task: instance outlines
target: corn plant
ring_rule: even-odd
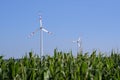
[[[11,58],[6,60],[3,56],[0,56],[0,80],[120,80],[120,56],[119,52],[112,51],[110,56],[105,56],[100,52],[94,51],[90,54],[86,53],[78,53],[76,57],[72,54],[72,51],[71,51],[67,53],[60,51],[59,52],[56,48],[54,51],[54,55],[52,56],[48,55],[41,57],[37,56],[39,55],[34,55],[34,53],[33,52],[29,52],[29,55],[26,55],[21,58],[22,59],[17,59]]]

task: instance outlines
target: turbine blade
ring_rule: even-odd
[[[53,34],[47,30],[43,28],[42,27],[42,31],[43,31],[49,34]]]
[[[28,35],[28,38],[31,38],[34,34],[40,30],[40,28],[37,29],[33,32],[29,34],[31,35]]]
[[[40,27],[44,27],[42,25],[42,16],[40,16]]]
[[[80,48],[80,43],[77,43],[79,48]]]
[[[76,41],[73,41],[73,43],[76,43]]]
[[[47,30],[43,28],[42,27],[42,31],[47,32],[48,34],[48,30]]]
[[[78,42],[79,41],[81,40],[79,36]]]

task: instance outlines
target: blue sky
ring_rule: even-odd
[[[54,33],[52,34],[54,35],[49,35],[45,33],[44,34],[44,50],[45,54],[47,54],[52,55],[55,48],[57,48],[60,50],[64,51],[68,51],[72,50],[74,55],[75,53],[76,55],[76,45],[71,42],[78,39],[78,37],[81,37],[83,50],[86,52],[88,51],[92,51],[93,49],[97,49],[104,52],[108,52],[112,49],[119,49],[120,47],[120,36],[119,38],[120,30],[120,4],[119,6],[120,2],[119,0],[84,0],[75,0],[77,1],[69,0],[18,0],[1,0],[0,3],[0,55],[4,55],[6,59],[7,58],[12,57],[19,58],[23,56],[27,53],[32,50],[34,52],[39,55],[40,51],[40,45],[39,47],[40,41],[40,32],[37,33],[30,39],[25,38],[33,31],[39,27],[39,14],[43,15],[42,16],[43,22],[43,26],[48,30]]]

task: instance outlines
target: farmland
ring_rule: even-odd
[[[20,59],[17,59],[11,58],[5,61],[3,56],[0,56],[0,80],[120,80],[120,55],[118,52],[112,51],[111,50],[111,55],[107,56],[103,55],[103,53],[95,51],[93,51],[89,56],[88,53],[80,53],[75,57],[74,57],[72,52],[64,53],[66,52],[58,51],[56,48],[54,51],[54,55],[52,56],[46,55],[48,56],[44,56],[41,58],[33,53],[31,52]]]

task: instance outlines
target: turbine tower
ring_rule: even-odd
[[[80,52],[81,54],[82,50],[82,42],[80,38],[80,36],[77,41],[73,41],[73,43],[77,43],[77,52],[79,53]]]
[[[40,28],[37,29],[28,36],[28,38],[31,38],[34,34],[40,30],[40,57],[44,56],[43,55],[43,32],[45,32],[49,34],[53,34],[52,33],[45,29],[42,24],[42,17],[40,15]]]

